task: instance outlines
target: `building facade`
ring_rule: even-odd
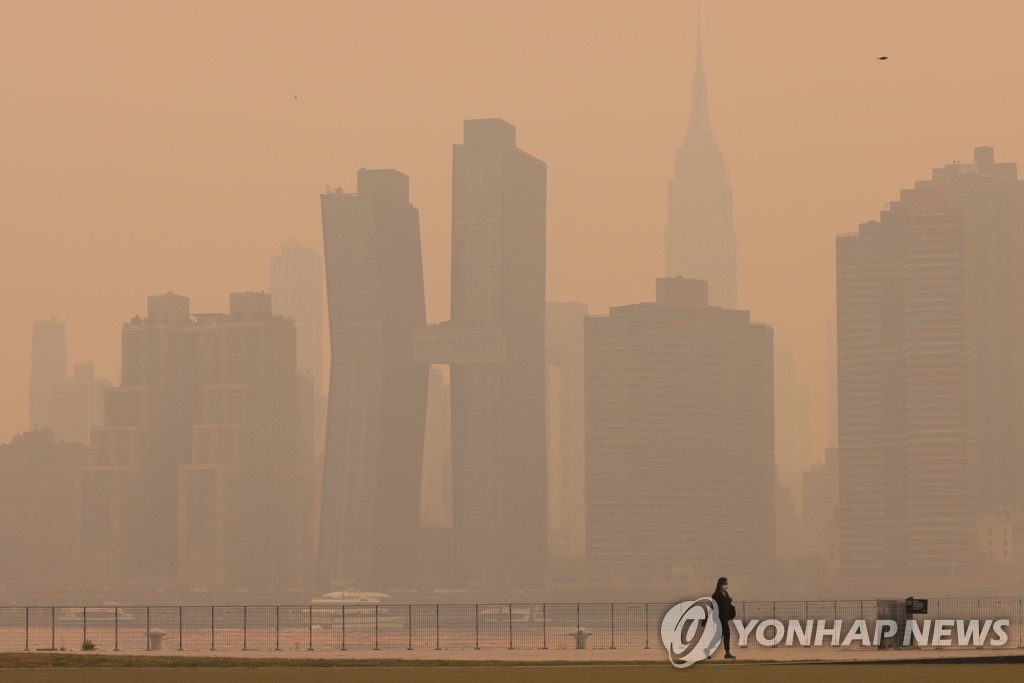
[[[861,225],[858,232],[836,238],[840,512],[840,569],[846,577],[903,577],[951,581],[976,572],[979,514],[1019,505],[1024,443],[1015,426],[1024,407],[1024,351],[1018,341],[1024,328],[1024,314],[1018,304],[1024,292],[1024,280],[1017,265],[1024,254],[1024,195],[1014,164],[995,163],[992,148],[976,148],[973,163],[948,165],[899,195],[876,220]]]
[[[578,303],[548,302],[546,306],[547,392],[547,432],[550,551],[552,557],[583,558],[585,543],[584,468],[584,408],[583,331],[588,309],[586,304]]]
[[[52,392],[52,428],[55,438],[59,441],[79,443],[89,446],[91,440],[92,429],[103,424],[105,394],[110,385],[108,380],[95,377],[92,362],[75,364],[72,376],[54,385]]]
[[[413,328],[426,325],[418,210],[409,201],[409,178],[396,170],[359,170],[356,193],[333,192],[321,196],[331,347],[331,367],[319,547],[319,583],[345,585],[365,590],[408,588],[416,578],[415,561],[419,525],[421,478],[429,368],[413,361]]]
[[[38,321],[33,324],[32,348],[29,395],[29,425],[31,430],[42,429],[52,425],[52,391],[54,386],[65,379],[66,367],[65,326],[55,318],[49,321]]]
[[[499,341],[501,362],[452,362],[451,373],[453,503],[453,539],[457,580],[462,584],[499,589],[541,587],[546,573],[547,527],[545,400],[546,164],[516,147],[516,128],[501,119],[466,120],[463,143],[453,146],[451,328],[490,333]]]
[[[678,277],[658,279],[656,302],[613,307],[607,317],[590,317],[585,320],[586,538],[587,571],[593,581],[635,586],[673,581],[682,589],[704,585],[722,574],[749,582],[754,573],[775,559],[775,485],[773,371],[773,332],[769,326],[751,323],[747,312],[709,306],[707,283]]]

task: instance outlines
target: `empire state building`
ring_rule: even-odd
[[[709,282],[709,304],[726,308],[737,308],[736,241],[733,225],[732,191],[725,162],[715,142],[708,114],[706,77],[703,66],[700,17],[698,13],[696,62],[692,83],[692,106],[688,130],[682,145],[675,157],[674,174],[668,183],[667,224],[665,234],[666,275],[700,279]]]

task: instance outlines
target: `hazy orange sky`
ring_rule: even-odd
[[[451,158],[464,118],[503,117],[518,127],[520,146],[548,163],[548,299],[584,301],[598,314],[609,306],[653,299],[654,278],[662,274],[666,184],[688,120],[696,2],[116,2],[2,2],[0,6],[0,208],[3,335],[0,339],[0,441],[27,427],[31,323],[55,314],[67,324],[68,364],[93,359],[99,375],[118,381],[120,325],[145,309],[145,295],[172,290],[191,297],[194,311],[225,310],[229,292],[268,287],[268,260],[290,238],[320,247],[319,194],[327,184],[353,190],[358,167],[394,167],[410,175],[412,200],[420,210],[430,319],[443,320],[448,312]],[[739,301],[795,350],[799,379],[812,393],[809,425],[816,454],[825,441],[825,321],[834,311],[834,236],[876,216],[886,201],[936,166],[970,158],[974,145],[994,145],[998,161],[1024,161],[1023,2],[707,0],[702,11],[711,118],[733,180],[739,259]]]

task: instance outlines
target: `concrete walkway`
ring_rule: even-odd
[[[227,651],[179,650],[98,652],[104,655],[208,657],[253,659],[257,658],[312,659],[451,661],[479,662],[486,661],[500,661],[530,663],[555,662],[577,663],[588,662],[656,662],[667,661],[667,654],[662,647],[646,649],[528,650],[489,649],[473,650],[441,650],[427,649],[405,650],[376,650],[369,649],[334,651],[283,650],[279,651]],[[982,649],[966,648],[880,650],[859,648],[801,647],[759,648],[734,648],[733,653],[738,657],[737,662],[750,661],[790,662],[809,661],[850,662],[882,662],[949,659],[997,658],[1004,656],[1024,656],[1024,649],[1007,647]],[[712,659],[719,660],[723,658],[724,652],[719,650]],[[88,657],[92,653],[62,653]]]

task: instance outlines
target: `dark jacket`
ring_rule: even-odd
[[[736,618],[736,612],[735,608],[732,604],[732,599],[727,592],[723,590],[718,590],[712,596],[712,598],[718,606],[719,618],[724,622]]]

